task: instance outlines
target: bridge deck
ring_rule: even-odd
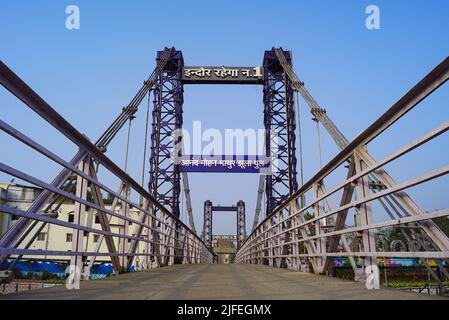
[[[0,299],[147,299],[252,299],[424,299],[439,298],[393,289],[367,290],[362,283],[320,276],[261,266],[239,265],[177,265],[169,267],[111,277],[103,280],[82,282],[80,290],[68,290],[63,286],[4,296]]]

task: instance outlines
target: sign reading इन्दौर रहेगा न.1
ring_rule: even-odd
[[[186,67],[183,68],[182,75],[182,82],[187,83],[208,83],[215,84],[213,83],[244,84],[263,84],[263,67],[227,67],[223,66],[219,67],[207,67],[203,66],[199,67]]]
[[[265,156],[234,156],[236,155],[228,156],[222,155],[218,156],[184,155],[179,158],[178,169],[182,172],[198,172],[233,173],[264,173],[268,172],[270,163]]]

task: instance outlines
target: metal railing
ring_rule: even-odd
[[[423,266],[411,266],[391,267],[379,266],[379,281],[381,286],[390,288],[406,290],[421,293],[436,295],[440,294],[441,287],[439,283],[433,279],[429,270]],[[333,274],[335,277],[350,280],[354,279],[354,273],[351,267],[335,267]],[[449,286],[449,279],[447,275],[439,274],[441,282],[446,286]],[[431,270],[438,274],[441,270],[437,267],[432,267]]]
[[[428,259],[434,259],[444,276],[448,277],[449,240],[447,236],[435,223],[433,219],[449,216],[449,208],[426,213],[406,194],[407,190],[448,174],[449,164],[401,183],[396,183],[386,171],[385,167],[389,165],[444,133],[449,129],[449,120],[394,152],[378,162],[367,153],[368,144],[380,135],[400,118],[447,81],[449,77],[449,56],[433,70],[377,120],[351,142],[341,144],[342,150],[297,191],[262,221],[248,237],[236,255],[235,262],[245,264],[267,264],[271,266],[286,267],[298,270],[311,270],[318,274],[333,274],[333,258],[338,257],[349,257],[356,280],[366,279],[368,267],[377,266],[377,258],[420,258],[435,279],[440,279],[429,265]],[[388,229],[399,230],[407,241],[406,251],[379,250],[376,239],[378,232]],[[296,90],[306,97],[306,102],[312,99],[291,70],[285,70],[294,83]],[[387,220],[374,222],[372,209],[373,201],[385,210]],[[335,178],[334,173],[344,171],[347,179],[328,190],[325,182]],[[355,256],[364,261],[363,268],[358,267],[354,261]],[[349,218],[351,212],[355,215],[351,222]],[[336,199],[340,201],[338,205],[334,203]]]
[[[53,257],[70,259],[70,265],[79,268],[80,277],[88,273],[93,264],[98,257],[109,257],[116,274],[129,271],[136,257],[150,258],[153,266],[162,266],[180,263],[214,263],[214,254],[193,231],[163,206],[139,184],[104,154],[99,146],[93,144],[31,89],[1,61],[0,64],[0,83],[76,146],[80,150],[71,161],[67,161],[0,119],[0,127],[2,131],[63,168],[60,174],[50,183],[37,178],[31,173],[22,171],[0,161],[0,171],[43,190],[28,210],[21,210],[4,204],[0,205],[0,212],[21,218],[15,223],[21,223],[24,228],[12,228],[0,241],[0,267],[5,261],[13,262],[7,270],[11,271],[22,258],[33,257],[36,261],[41,257]],[[29,249],[47,224],[66,230],[72,230],[71,250]],[[73,204],[73,222],[64,221],[58,218],[58,208],[67,201]],[[117,192],[101,182],[98,176],[99,169],[121,181]],[[87,251],[88,236],[97,235],[95,250]],[[94,214],[98,217],[100,228],[88,223],[89,218]],[[105,205],[104,192],[112,197],[112,204]],[[140,201],[132,199],[144,199]]]

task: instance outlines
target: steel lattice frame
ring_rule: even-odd
[[[239,248],[246,238],[246,227],[245,206],[245,202],[240,200],[237,204],[237,248]]]
[[[286,75],[274,51],[265,51],[263,66],[264,66],[264,123],[266,131],[266,155],[273,160],[273,156],[277,158],[272,164],[272,170],[271,175],[267,175],[266,180],[266,198],[267,205],[266,214],[268,215],[292,194],[298,189],[297,176],[297,165],[295,141],[295,116],[293,94],[293,89],[291,81]],[[290,65],[291,63],[291,52],[284,52]],[[273,135],[276,135],[276,139],[273,139]]]
[[[212,208],[212,202],[208,200],[204,202],[204,212],[203,229],[202,240],[210,247],[208,248],[212,248],[212,236],[213,238],[212,229],[213,218],[212,215],[213,215]]]
[[[236,206],[229,207],[223,206],[213,206],[213,204],[210,200],[204,201],[204,216],[202,238],[205,243],[212,249],[213,231],[213,214],[218,211],[225,212],[235,212],[237,217],[236,222],[237,238],[237,248],[239,248],[246,238],[246,225],[245,206],[245,202],[241,200],[237,202]]]
[[[181,175],[173,160],[172,152],[176,144],[182,142],[172,140],[172,133],[176,130],[182,128],[183,86],[181,80],[182,70],[184,63],[183,57],[181,51],[174,51],[168,62],[156,81],[154,91],[154,108],[152,114],[153,119],[151,139],[150,171],[149,188],[151,194],[177,217],[180,215],[179,204],[180,192],[181,194],[180,179]],[[161,58],[162,52],[158,51],[158,60]]]

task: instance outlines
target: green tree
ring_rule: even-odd
[[[448,236],[449,236],[449,218],[447,217],[442,217],[434,219],[433,220],[442,231]]]

